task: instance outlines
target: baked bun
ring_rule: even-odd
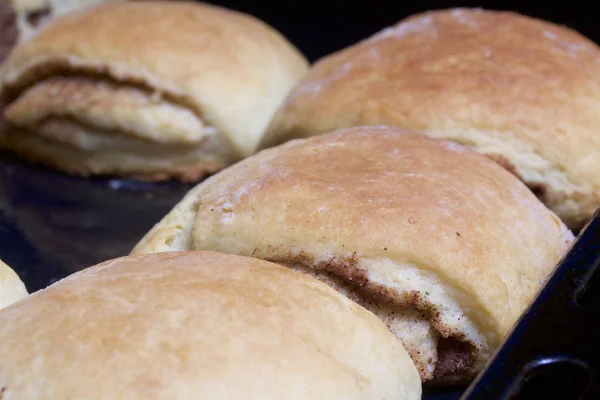
[[[248,15],[203,3],[173,1],[108,2],[54,19],[29,40],[16,47],[0,71],[1,96],[7,105],[3,114],[9,126],[4,135],[3,146],[32,160],[41,162],[70,173],[79,175],[106,174],[157,180],[173,177],[186,181],[194,181],[253,153],[272,115],[307,68],[307,61],[285,38],[264,23]]]
[[[23,283],[17,274],[0,259],[0,309],[1,309],[26,297],[28,293]]]
[[[188,249],[221,251],[265,259],[317,277],[379,316],[403,343],[416,364],[424,381],[456,382],[469,380],[480,368],[536,294],[573,239],[572,234],[517,178],[487,158],[455,143],[435,140],[422,135],[385,127],[361,127],[296,141],[264,151],[210,178],[193,189],[133,250],[134,254]]]
[[[468,146],[493,158],[516,175],[573,229],[580,229],[600,205],[600,145],[600,50],[596,44],[571,29],[509,12],[486,11],[477,9],[455,9],[428,12],[413,16],[355,45],[322,59],[292,93],[273,121],[260,147],[265,148],[292,138],[308,136],[357,125],[389,125],[426,133],[437,138],[451,140]]]
[[[77,273],[33,295],[0,314],[0,382],[5,398],[24,400],[42,398],[49,400],[71,398],[118,399],[341,399],[389,399],[418,400],[422,394],[418,374],[405,350],[375,316],[317,280],[261,260],[209,252],[186,252],[122,258],[106,262]]]

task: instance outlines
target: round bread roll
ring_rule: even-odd
[[[74,274],[0,313],[0,387],[5,399],[193,399],[238,400],[261,399],[384,399],[419,400],[421,393],[421,384],[415,367],[403,347],[375,316],[317,280],[261,260],[210,252],[181,252],[122,258],[108,261]]]
[[[0,309],[8,306],[28,296],[28,293],[24,284],[16,273],[0,259]]]
[[[571,29],[510,12],[485,11],[478,9],[454,9],[428,12],[413,16],[359,43],[320,60],[289,97],[274,119],[260,147],[269,147],[292,138],[309,136],[351,126],[384,124],[422,132],[437,138],[451,140],[470,147],[491,157],[517,176],[572,229],[580,229],[600,205],[600,138],[597,132],[600,121],[600,50],[596,44]]]
[[[478,371],[537,293],[573,239],[571,232],[514,176],[487,158],[459,145],[388,127],[361,127],[296,141],[262,152],[210,178],[196,187],[136,245],[133,254],[187,249],[220,251],[265,259],[317,277],[379,316],[402,342],[415,362],[423,380],[440,383],[467,381]]]
[[[0,69],[0,97],[6,105],[3,114],[6,124],[0,139],[0,145],[34,161],[41,162],[70,173],[86,176],[96,174],[124,176],[147,180],[159,180],[173,177],[185,181],[194,181],[253,153],[272,115],[307,69],[307,61],[284,37],[264,23],[248,15],[218,7],[195,2],[166,1],[122,2],[117,1],[91,7],[59,17],[44,25],[36,35],[16,47]]]

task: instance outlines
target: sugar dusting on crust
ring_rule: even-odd
[[[433,33],[437,32],[434,25],[432,16],[424,16],[424,17],[405,22],[401,22],[391,27],[385,29],[365,40],[364,43],[366,43],[391,37],[398,38],[413,33],[421,33],[429,31]],[[325,87],[331,83],[347,75],[353,69],[353,61],[348,61],[337,68],[330,74],[315,80],[310,80],[305,83],[301,83],[286,101],[288,103],[300,94],[307,95],[305,94],[316,96]],[[366,57],[376,60],[381,60],[381,55],[376,48],[369,48],[367,51],[359,53],[359,58]]]
[[[557,40],[557,38],[558,38],[556,34],[547,30],[544,30],[542,34],[545,37],[551,40]]]
[[[399,39],[415,33],[423,34],[436,35],[439,33],[436,19],[440,13],[445,13],[441,10],[418,15],[382,30],[365,41],[368,42],[391,38]],[[557,48],[560,52],[575,57],[579,53],[590,49],[595,44],[582,42],[581,40],[572,40],[564,35],[546,29],[540,34],[545,38],[550,40],[556,42]],[[482,8],[455,8],[448,11],[447,15],[451,16],[456,22],[470,29],[477,30],[480,26],[480,20],[473,16],[495,13],[497,11],[487,11]],[[490,54],[486,51],[486,58]]]
[[[260,177],[243,183],[235,187],[231,187],[223,194],[215,200],[215,205],[221,215],[221,223],[225,224],[229,224],[233,222],[234,216],[239,205],[246,197],[251,196],[256,192],[260,191],[262,187],[271,181],[279,181],[283,180],[288,176],[288,172],[283,168],[278,167],[275,159],[273,162],[265,162],[261,163],[258,170]]]
[[[335,70],[333,74],[324,77],[320,79],[314,80],[304,84],[301,84],[293,93],[287,101],[288,102],[296,96],[300,94],[311,94],[316,95],[320,92],[323,87],[332,81],[342,78],[350,72],[352,68],[352,62],[346,62],[340,67]]]
[[[390,27],[384,29],[367,40],[369,42],[389,38],[400,38],[413,33],[421,33],[428,32],[431,34],[436,34],[437,30],[434,24],[433,16],[429,15],[428,15],[407,21],[403,21]]]
[[[367,42],[375,41],[388,38],[401,38],[414,33],[426,33],[432,35],[438,35],[438,28],[435,22],[435,12],[413,17],[407,20],[404,20],[390,27],[384,29],[377,33],[367,40]],[[449,11],[450,15],[458,22],[472,28],[478,28],[477,21],[468,17],[475,13],[480,13],[485,11],[481,8],[456,8]]]
[[[590,51],[595,51],[595,49],[592,49],[593,44],[584,42],[579,39],[579,40],[574,41],[564,35],[560,35],[550,30],[544,29],[541,34],[544,38],[551,42],[554,42],[555,46],[555,50],[562,54],[572,57],[576,57],[582,52],[592,50]]]
[[[463,153],[468,151],[468,148],[455,142],[449,141],[441,141],[442,145],[448,150],[458,153]]]
[[[471,28],[476,28],[479,26],[476,20],[469,17],[475,13],[480,13],[484,10],[480,8],[471,9],[461,8],[456,8],[451,11],[450,14],[456,21]]]

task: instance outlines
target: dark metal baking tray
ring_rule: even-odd
[[[67,176],[42,167],[30,165],[0,151],[0,258],[13,267],[22,278],[30,292],[36,291],[78,270],[111,258],[126,255],[142,236],[181,199],[191,186],[172,182],[146,183],[115,179],[86,179]],[[600,216],[597,216],[578,239],[532,307],[523,317],[487,369],[469,389],[462,400],[496,400],[549,398],[535,395],[552,386],[547,381],[558,374],[563,392],[590,383],[587,398],[600,399],[595,383],[595,369],[600,358],[600,324],[599,320],[600,290],[590,290],[596,281],[590,278],[600,262]],[[426,390],[424,400],[458,400],[465,388]],[[519,384],[527,376],[530,382],[524,388],[526,397],[514,397]],[[561,396],[563,400],[580,398]],[[540,370],[551,372],[539,375]]]
[[[521,317],[493,359],[460,400],[518,400],[533,399],[594,400],[600,399],[600,386],[598,380],[600,360],[600,233],[600,210],[580,234],[570,250],[559,264],[551,278],[526,312]]]
[[[0,151],[0,258],[13,267],[22,278],[30,291],[36,291],[61,278],[81,269],[109,259],[128,254],[137,241],[179,201],[191,186],[168,182],[157,184],[115,179],[86,179],[67,176],[45,168],[26,164]]]

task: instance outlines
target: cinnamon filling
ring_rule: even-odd
[[[468,343],[459,341],[454,338],[446,338],[440,337],[437,345],[438,358],[434,372],[434,380],[445,380],[449,377],[459,375],[469,371],[475,360],[475,355],[473,346]]]
[[[386,324],[390,330],[403,344],[416,366],[423,381],[433,381],[446,384],[460,383],[471,377],[473,366],[476,360],[476,350],[473,344],[463,341],[456,337],[444,337],[432,327],[430,321],[418,309],[414,309],[408,306],[403,308],[379,302],[371,295],[353,282],[348,282],[337,276],[328,272],[317,270],[297,264],[289,264],[285,266],[316,278],[372,312]]]

